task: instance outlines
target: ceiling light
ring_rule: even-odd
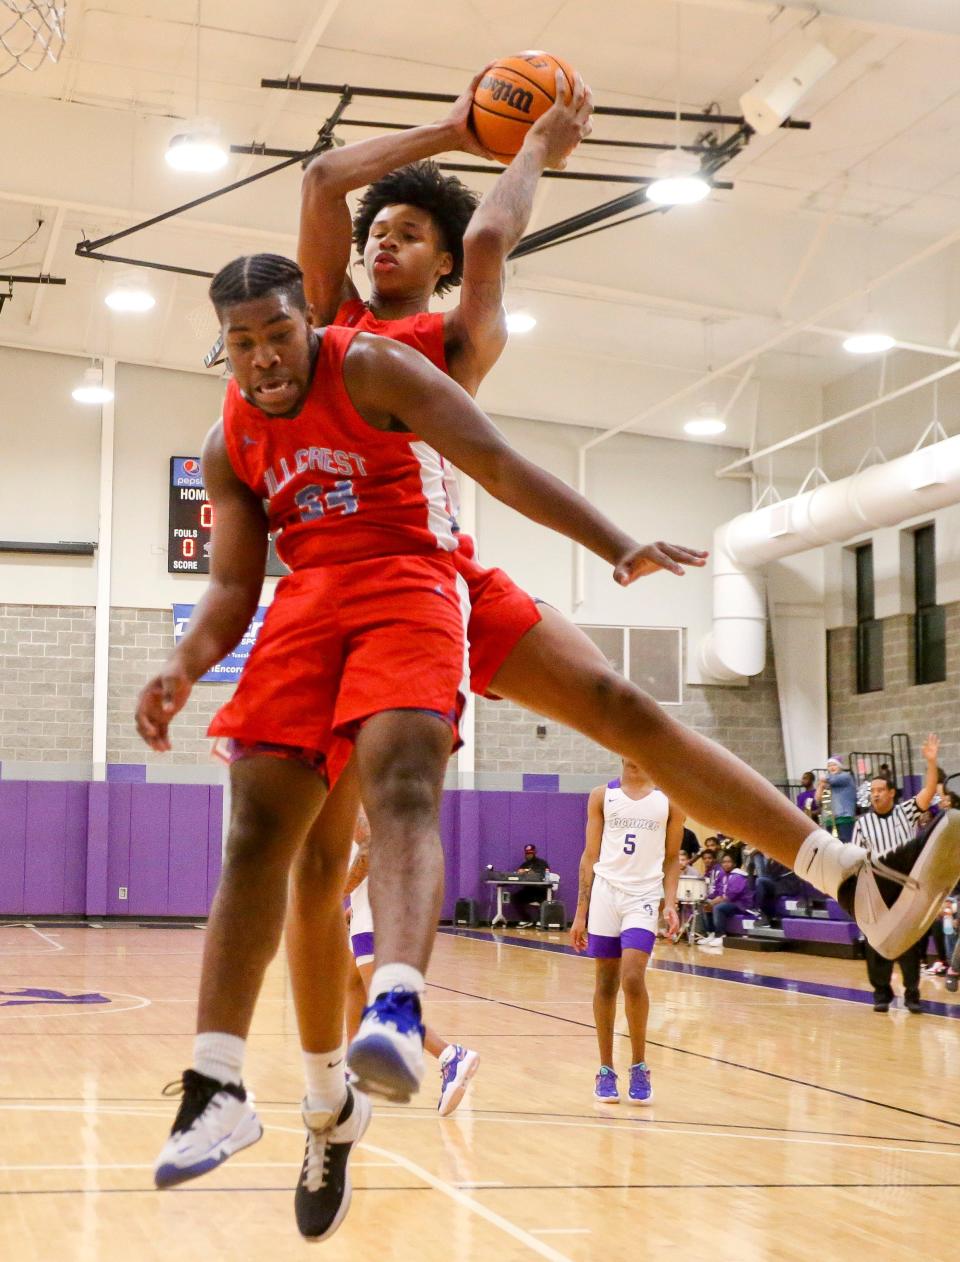
[[[713,436],[723,433],[727,427],[725,421],[718,415],[715,404],[709,402],[701,405],[696,416],[685,423],[683,429],[688,435],[700,437]]]
[[[165,156],[168,165],[179,172],[196,173],[214,173],[226,165],[229,155],[221,141],[217,125],[208,119],[195,119],[190,123],[187,131],[173,136],[168,145]]]
[[[146,287],[134,277],[125,277],[119,279],[105,296],[104,302],[112,310],[119,313],[143,313],[152,309],[156,304],[156,300]]]
[[[537,322],[536,318],[528,312],[519,311],[508,313],[506,317],[506,325],[508,333],[516,333],[520,334],[529,332],[536,326]]]
[[[76,402],[84,404],[100,405],[111,401],[114,396],[112,391],[103,384],[102,369],[96,366],[85,369],[83,383],[72,390],[72,397]]]
[[[849,353],[861,355],[881,353],[889,350],[896,345],[896,340],[888,334],[874,330],[866,330],[849,335],[843,342],[843,349]]]
[[[701,201],[709,195],[712,187],[700,173],[700,165],[697,157],[678,148],[664,153],[657,160],[658,177],[646,188],[646,200],[659,205],[678,205],[691,204]]]

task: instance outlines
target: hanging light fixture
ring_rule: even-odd
[[[152,309],[156,304],[156,299],[135,274],[128,274],[119,277],[104,298],[105,304],[113,311],[119,313],[144,313]]]
[[[711,187],[700,171],[700,165],[697,157],[678,148],[664,153],[657,158],[658,177],[647,187],[646,194],[647,200],[659,205],[685,205],[700,202],[710,194]]]
[[[506,318],[506,325],[508,333],[512,333],[521,334],[530,332],[537,324],[536,318],[528,312],[522,311],[508,312]]]
[[[91,366],[85,370],[82,383],[73,389],[72,398],[78,403],[90,405],[100,405],[110,402],[114,396],[112,391],[104,385],[103,380],[102,368],[98,366]]]
[[[895,346],[897,339],[877,328],[865,328],[850,335],[842,342],[843,349],[851,354],[862,355],[883,353]]]
[[[685,422],[683,428],[688,435],[699,437],[715,436],[725,432],[727,425],[718,412],[714,402],[704,402],[699,407],[696,416]]]
[[[229,159],[228,151],[221,141],[219,127],[212,119],[200,117],[200,74],[201,0],[197,0],[195,40],[195,75],[194,116],[187,124],[187,130],[172,136],[164,156],[168,165],[179,172],[196,173],[213,173],[223,168]]]

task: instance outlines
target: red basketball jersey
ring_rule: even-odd
[[[313,380],[300,412],[294,417],[270,417],[244,399],[234,379],[229,384],[222,416],[228,454],[237,476],[266,502],[270,530],[277,533],[277,555],[293,570],[389,556],[453,551],[457,545],[443,484],[443,462],[436,451],[412,433],[378,431],[367,424],[354,407],[343,381],[343,360],[359,328],[327,327],[322,333]]]
[[[442,371],[449,374],[445,350],[443,313],[424,312],[392,320],[382,320],[375,316],[360,299],[352,299],[342,304],[334,317],[333,324],[388,337],[410,346],[419,351]]]

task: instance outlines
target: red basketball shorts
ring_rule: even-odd
[[[470,687],[474,693],[490,697],[490,683],[524,634],[542,620],[536,602],[499,568],[483,568],[473,557],[472,540],[465,538],[464,543],[452,555],[457,572],[467,585],[470,609],[468,626]]]
[[[464,664],[464,632],[455,571],[448,553],[428,556],[388,557],[298,571],[282,579],[232,699],[216,714],[208,730],[211,736],[229,736],[244,744],[262,742],[328,753],[335,738],[353,738],[365,719],[387,710],[408,709],[437,713],[456,731],[462,700],[459,690]]]

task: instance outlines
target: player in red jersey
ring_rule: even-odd
[[[241,639],[259,600],[269,531],[279,532],[278,553],[294,570],[280,585],[234,695],[209,728],[232,741],[231,814],[224,868],[206,932],[194,1067],[183,1074],[183,1101],[154,1173],[159,1187],[194,1178],[260,1138],[261,1128],[241,1083],[245,1040],[264,971],[276,951],[283,924],[289,866],[325,800],[326,762],[336,739],[350,744],[372,831],[371,892],[379,929],[372,999],[347,1059],[358,1080],[396,1099],[406,1099],[422,1077],[421,993],[443,889],[437,814],[444,771],[455,737],[464,643],[451,553],[455,546],[440,476],[439,448],[498,498],[605,557],[625,585],[659,564],[566,485],[518,455],[460,387],[408,346],[346,328],[314,329],[297,264],[271,254],[228,263],[210,285],[233,370],[222,415],[203,447],[204,480],[214,511],[211,580],[185,636],[137,702],[137,730],[155,751],[170,749],[168,726],[188,697],[194,682]],[[342,1032],[345,934],[340,903],[350,831],[341,827],[326,859],[335,879],[316,894],[326,941],[342,954],[326,981],[327,1042],[320,1044],[305,1112],[309,1138],[296,1203],[301,1232],[314,1240],[336,1231],[350,1201],[347,1158],[370,1118],[367,1098],[344,1085]],[[700,563],[700,555],[669,547],[670,564]]]
[[[471,216],[469,192],[423,159],[456,148],[478,151],[468,125],[474,80],[444,122],[361,142],[321,155],[308,167],[303,183],[299,253],[307,290],[321,317],[403,340],[425,354],[473,393],[507,341],[503,308],[504,263],[526,227],[538,178],[546,167],[561,165],[587,129],[591,98],[580,83],[569,102],[558,81],[557,103],[530,128],[523,148]],[[613,751],[655,771],[658,785],[687,813],[774,856],[844,905],[879,952],[894,955],[918,938],[960,873],[959,815],[947,819],[884,865],[901,873],[899,881],[877,876],[864,849],[841,843],[815,825],[759,775],[721,747],[687,729],[613,669],[585,635],[553,609],[536,604],[499,570],[485,570],[460,548],[454,560],[471,593],[469,635],[472,690],[506,698],[574,728]],[[348,274],[351,238],[362,253],[371,293],[363,304]],[[431,315],[428,308],[434,293],[463,280],[458,307]],[[368,184],[352,225],[345,194]],[[308,885],[311,848],[303,849],[296,872]]]

